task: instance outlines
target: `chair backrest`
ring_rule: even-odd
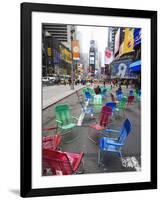
[[[42,143],[43,147],[44,148],[50,149],[54,150],[59,149],[62,137],[61,135],[57,134],[56,135],[52,136],[54,135],[51,135],[43,137],[43,145]]]
[[[56,120],[58,120],[62,122],[62,125],[69,124],[71,121],[72,120],[69,106],[65,104],[60,104],[56,106],[55,109]]]
[[[66,154],[66,153],[60,151],[56,151],[49,149],[43,149],[43,153],[42,154],[43,158],[43,162],[46,162],[47,164],[51,169],[54,175],[55,174],[68,175],[73,173],[73,171],[69,160]]]
[[[129,96],[133,96],[134,95],[134,91],[132,90],[129,91]]]
[[[89,91],[85,91],[85,97],[88,99],[92,99],[91,93]]]
[[[107,106],[112,108],[112,111],[114,111],[116,107],[116,103],[114,102],[107,102],[106,105]]]
[[[138,91],[138,96],[141,97],[141,90]]]
[[[127,99],[126,98],[122,98],[120,102],[119,100],[119,104],[118,102],[117,107],[125,108],[126,107]]]
[[[107,88],[103,88],[101,91],[101,93],[102,95],[106,95],[107,93]]]
[[[102,96],[100,95],[94,95],[93,103],[94,105],[98,105],[102,104]]]
[[[121,127],[120,134],[118,140],[118,142],[124,144],[125,141],[131,131],[132,127],[131,122],[130,123],[129,119],[126,119],[123,124],[122,129]]]
[[[128,96],[128,103],[132,103],[134,100],[134,96]]]
[[[109,122],[109,118],[112,114],[112,108],[107,106],[103,106],[101,110],[100,117],[100,122],[99,120],[100,126],[102,126],[106,127],[107,126]]]

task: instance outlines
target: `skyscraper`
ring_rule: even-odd
[[[109,50],[111,50],[114,54],[115,42],[115,35],[118,29],[118,27],[109,27],[108,30],[108,42],[107,46]]]
[[[91,40],[90,42],[89,57],[89,72],[92,74],[90,75],[94,77],[95,75],[96,60],[96,53],[95,49],[96,51],[95,40]]]

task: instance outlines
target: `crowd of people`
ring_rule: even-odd
[[[104,88],[107,84],[112,86],[111,87],[111,88],[114,87],[118,87],[121,91],[121,86],[125,85],[127,90],[129,86],[135,88],[137,88],[139,91],[141,88],[141,81],[138,79],[123,79],[125,80],[118,79],[114,79],[112,80],[105,80],[99,81],[101,82],[96,84],[97,86],[98,84],[98,86],[94,88],[96,88],[96,93],[99,94],[101,90],[99,86],[99,84],[103,84]],[[94,80],[90,79],[92,80],[84,79],[75,79],[74,81],[74,85],[87,85],[85,84],[90,83],[91,87],[93,85],[94,87]],[[63,84],[65,85],[69,84],[70,86],[72,83],[72,81],[70,77],[68,80],[64,80]],[[60,83],[60,79],[58,82],[58,86]]]

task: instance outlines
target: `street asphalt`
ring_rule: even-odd
[[[78,126],[70,132],[65,140],[76,138],[73,142],[69,143],[61,143],[61,151],[75,152],[79,153],[83,151],[84,153],[84,173],[97,173],[120,172],[137,171],[141,171],[141,114],[137,102],[135,102],[127,108],[124,117],[121,112],[120,115],[114,114],[112,119],[112,123],[108,127],[114,129],[119,129],[126,118],[130,120],[132,124],[132,132],[128,137],[124,146],[122,149],[123,159],[120,158],[117,153],[109,152],[105,153],[102,161],[100,166],[98,166],[98,152],[99,148],[97,142],[99,137],[103,137],[102,136],[101,132],[95,130],[89,127],[89,125],[95,122],[95,118],[98,119],[98,114],[94,114],[94,120],[90,115],[85,115],[81,126]],[[58,102],[58,104],[68,104],[70,106],[72,115],[78,117],[82,114],[82,110],[76,93],[73,94],[62,100]],[[56,125],[55,120],[54,112],[54,108],[57,104],[57,103],[46,109],[42,109],[42,127],[44,128],[51,127]],[[55,132],[51,131],[46,132],[44,131],[41,136],[55,134]],[[104,103],[111,101],[109,94],[108,97],[104,99]],[[115,87],[112,91],[114,95],[117,88]],[[88,137],[92,138],[96,143],[92,142]],[[123,90],[126,91],[125,87]]]

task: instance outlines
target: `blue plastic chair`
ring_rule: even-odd
[[[93,107],[85,107],[82,102],[80,102],[81,108],[82,106],[82,111],[86,114],[91,114],[91,118],[93,115],[94,111]]]
[[[90,92],[86,91],[85,93],[85,97],[86,101],[90,102],[94,99],[93,98]]]
[[[122,91],[116,91],[116,96],[118,101],[121,101],[122,97],[123,99],[123,95]]]
[[[132,126],[130,121],[128,120],[130,119],[126,119],[123,124],[120,130],[120,131],[110,129],[106,129],[104,132],[104,135],[108,136],[110,132],[111,133],[114,133],[120,135],[116,138],[103,137],[101,139],[100,137],[99,144],[98,161],[98,165],[100,165],[101,157],[101,153],[103,152],[105,153],[106,151],[115,152],[119,154],[119,157],[123,158],[122,157],[122,153],[121,151],[123,146],[124,146],[126,139],[131,131],[132,130]],[[102,159],[103,161],[103,158]]]
[[[134,96],[134,91],[132,90],[129,91],[129,96]]]

